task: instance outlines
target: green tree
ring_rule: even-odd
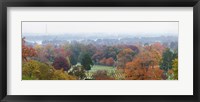
[[[91,70],[91,66],[93,66],[94,65],[91,58],[88,53],[85,53],[82,58],[81,60],[81,64],[85,70]]]
[[[174,55],[172,51],[168,48],[163,52],[162,57],[162,59],[160,63],[160,69],[164,70],[165,72],[165,73],[170,69],[172,69],[172,62],[174,58]]]
[[[70,61],[72,65],[76,65],[77,63],[78,58],[73,54],[72,54],[70,58]]]
[[[174,49],[173,54],[174,52],[173,56],[174,60],[176,58],[178,58],[178,49]]]

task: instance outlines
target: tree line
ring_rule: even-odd
[[[31,45],[27,44],[25,37],[22,40],[22,75],[24,80],[168,80],[178,80],[178,47],[176,42],[172,42],[167,45],[163,43],[158,42],[148,43],[143,44],[139,43],[127,45],[128,44],[112,45],[96,45],[91,43],[87,44],[84,44],[80,42],[76,41],[69,43],[65,43],[57,45],[49,43],[40,45],[41,44],[33,44]],[[89,72],[94,65],[109,66],[114,68],[116,70],[113,72],[109,72],[106,70],[99,70],[91,74]]]

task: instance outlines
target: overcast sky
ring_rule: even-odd
[[[40,34],[44,35],[55,35],[67,33],[79,34],[83,33],[96,34],[100,32],[102,33],[115,34],[128,34],[132,33],[136,35],[136,36],[141,34],[145,35],[145,34],[149,36],[170,35],[178,36],[178,22],[22,22],[22,32],[23,36],[30,35],[36,35]]]

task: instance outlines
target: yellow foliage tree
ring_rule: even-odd
[[[74,80],[77,78],[75,77],[70,75],[69,76],[67,72],[63,71],[63,69],[59,70],[55,70],[53,67],[53,66],[43,63],[39,62],[35,60],[30,60],[30,61],[23,63],[22,70],[22,77],[23,75],[22,79],[25,80]]]
[[[173,61],[172,69],[174,73],[174,79],[177,79],[178,81],[178,59],[176,57]]]

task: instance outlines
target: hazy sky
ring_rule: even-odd
[[[22,33],[24,36],[32,34],[54,35],[57,34],[71,33],[75,34],[88,33],[92,34],[93,33],[95,34],[100,32],[102,33],[117,34],[115,33],[121,34],[134,33],[132,34],[139,35],[141,34],[146,35],[152,35],[156,36],[163,35],[173,35],[177,36],[178,34],[178,22],[22,22]]]

